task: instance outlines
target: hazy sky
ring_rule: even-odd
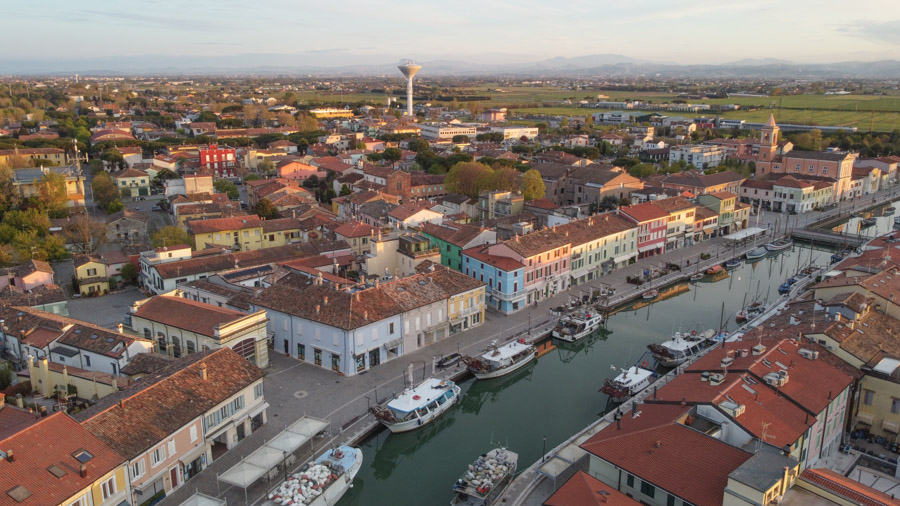
[[[779,58],[799,62],[822,62],[900,58],[900,8],[896,0],[812,1],[738,0],[686,2],[647,0],[567,0],[559,1],[537,0],[399,0],[384,2],[356,0],[214,0],[67,0],[0,2],[4,21],[5,59],[62,61],[98,57],[133,57],[143,55],[211,55],[292,54],[292,64],[335,65],[391,62],[407,55],[418,60],[456,59],[479,63],[524,62],[559,56],[613,53],[651,61],[683,63],[718,63],[747,58]]]

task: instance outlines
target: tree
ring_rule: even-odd
[[[458,144],[468,143],[470,141],[468,136],[463,134],[459,134],[452,137],[452,142]]]
[[[427,140],[421,139],[413,139],[408,142],[408,149],[418,154],[424,152],[429,149],[430,146]]]
[[[239,191],[236,185],[227,180],[223,179],[219,179],[214,182],[214,186],[215,190],[219,193],[226,193],[229,199],[234,200],[239,200]]]
[[[137,280],[139,274],[137,268],[130,262],[123,265],[120,271],[119,275],[123,281],[130,284],[134,284]]]
[[[93,220],[86,214],[81,214],[74,219],[68,222],[63,229],[63,235],[68,243],[79,253],[86,254],[94,253],[105,241],[106,236],[105,231],[105,225],[98,221]]]
[[[257,167],[257,171],[262,174],[266,176],[273,175],[275,172],[275,164],[270,160],[266,159],[258,163]]]
[[[100,159],[112,165],[120,165],[124,164],[124,158],[122,154],[118,149],[114,148],[110,148],[102,152]]]
[[[109,215],[115,213],[124,209],[124,205],[121,200],[117,198],[112,201],[107,205],[106,209],[106,213]]]
[[[352,192],[348,185],[346,183],[341,185],[340,196],[343,196],[350,195]]]
[[[306,132],[318,130],[318,120],[314,117],[308,115],[304,113],[300,113],[297,118],[297,127],[300,132]]]
[[[0,166],[0,216],[8,210],[17,207],[22,204],[18,192],[13,183],[13,170],[6,166]]]
[[[521,174],[516,170],[507,166],[503,166],[494,170],[494,184],[491,190],[512,191],[516,191],[520,190],[521,186],[519,179]]]
[[[544,197],[546,192],[546,187],[538,170],[534,169],[530,169],[523,174],[522,181],[522,191],[524,199],[528,201],[539,199]]]
[[[95,204],[102,209],[107,209],[111,202],[119,199],[120,193],[110,175],[104,171],[94,176],[92,183],[92,191]]]
[[[277,209],[271,201],[265,198],[261,198],[257,203],[254,210],[259,217],[266,219],[275,219],[280,217],[279,213]]]
[[[493,172],[489,167],[477,162],[461,162],[452,166],[445,177],[444,184],[446,190],[451,193],[455,193],[471,197],[478,197],[478,192],[477,181],[482,174],[488,171]]]
[[[151,242],[154,247],[159,247],[181,245],[193,245],[192,239],[185,229],[178,226],[167,226],[152,234],[151,238]]]
[[[248,174],[243,179],[245,183],[251,181],[259,180],[261,179],[259,175],[255,174]]]
[[[390,162],[393,168],[394,163],[398,161],[402,158],[402,152],[397,148],[386,148],[382,153],[382,158],[386,161]]]
[[[68,199],[65,176],[52,171],[45,173],[37,183],[37,191],[40,201],[40,208],[46,211],[51,218],[61,218],[67,216],[67,207]]]

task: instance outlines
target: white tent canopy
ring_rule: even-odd
[[[266,473],[268,469],[254,465],[242,460],[241,462],[234,466],[224,473],[218,476],[218,480],[243,488],[247,488]]]
[[[766,232],[766,229],[758,227],[749,227],[744,229],[722,237],[727,240],[735,241],[739,241],[747,239],[760,234]]]
[[[226,504],[226,501],[199,493],[196,493],[180,504],[180,506],[222,506]]]
[[[305,436],[309,438],[325,429],[328,425],[328,421],[307,417],[303,417],[285,429],[286,431]]]

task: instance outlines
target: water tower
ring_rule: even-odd
[[[422,67],[421,65],[410,59],[401,59],[398,65],[398,68],[404,75],[407,79],[407,116],[413,116],[413,80],[415,76]]]

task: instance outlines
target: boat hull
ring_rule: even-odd
[[[326,488],[324,492],[311,502],[309,506],[327,506],[336,504],[350,488],[354,479],[361,467],[362,461],[362,450],[356,448],[351,449],[357,454],[353,465],[340,477],[336,481]]]
[[[453,390],[454,394],[451,398],[423,417],[396,423],[388,423],[382,420],[381,423],[387,427],[393,433],[399,433],[408,432],[422,427],[434,421],[442,415],[458,402],[461,392],[459,386],[454,386]]]
[[[566,342],[575,342],[597,331],[602,325],[602,321],[589,326],[583,331],[573,334],[568,334],[562,333],[555,329],[552,331],[552,337]]]
[[[646,388],[650,385],[650,378],[644,380],[638,384],[630,388],[626,395],[610,397],[616,403],[620,403],[624,402],[628,398],[632,397]]]
[[[787,249],[791,247],[793,243],[778,244],[772,243],[768,243],[765,247],[767,251],[774,252],[782,251]]]
[[[525,366],[535,360],[538,354],[537,350],[536,350],[527,357],[507,367],[487,372],[476,372],[470,369],[470,372],[478,379],[490,379],[500,377],[511,373]]]

